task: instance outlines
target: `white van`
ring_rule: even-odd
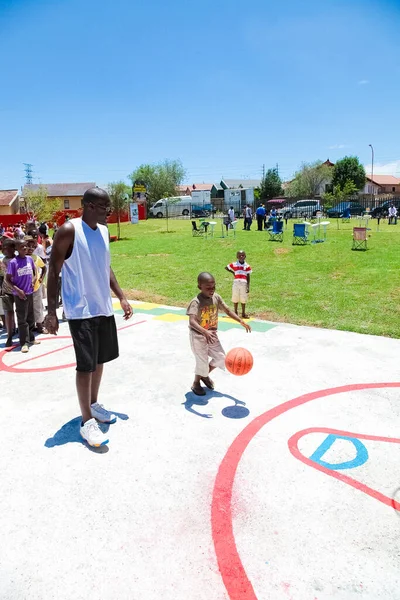
[[[161,218],[167,216],[167,206],[168,208],[168,217],[189,216],[191,212],[192,199],[191,196],[178,196],[176,197],[164,198],[159,200],[151,207],[149,213],[154,217]]]

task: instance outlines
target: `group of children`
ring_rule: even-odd
[[[215,292],[216,286],[215,279],[211,273],[203,272],[198,275],[197,281],[200,292],[190,303],[186,313],[189,317],[189,325],[190,343],[195,359],[195,377],[191,388],[194,394],[203,397],[206,393],[200,382],[210,389],[214,390],[214,384],[209,375],[216,367],[225,369],[225,352],[217,336],[218,322],[218,313],[220,309],[244,327],[247,332],[251,332],[251,327],[243,320],[247,318],[246,309],[250,284],[251,267],[246,262],[246,253],[241,249],[237,254],[237,261],[226,266],[225,269],[233,274],[232,299],[234,306],[234,312],[227,306],[219,294]],[[242,310],[241,318],[238,314],[238,306],[240,302]]]
[[[190,340],[196,363],[194,381],[191,390],[197,395],[201,396],[206,395],[201,381],[210,389],[214,389],[214,384],[209,375],[216,367],[225,368],[225,353],[217,335],[219,309],[243,326],[247,332],[251,332],[250,325],[243,320],[248,318],[246,310],[252,270],[246,261],[246,253],[241,249],[236,255],[237,260],[227,265],[224,269],[233,274],[232,301],[234,305],[234,312],[227,306],[219,294],[215,293],[216,285],[214,276],[207,272],[200,273],[197,281],[200,292],[190,303],[187,310],[189,318]],[[39,344],[34,335],[34,331],[43,332],[44,313],[43,308],[43,283],[47,267],[41,256],[43,249],[38,243],[38,233],[34,230],[19,241],[8,237],[2,237],[2,248],[3,256],[0,260],[0,275],[2,279],[1,294],[7,338],[6,347],[12,347],[15,329],[14,306],[16,314],[21,351],[25,353],[29,351],[29,344]],[[239,302],[241,306],[241,318],[238,313]]]
[[[38,244],[38,233],[35,229],[21,239],[16,239],[4,236],[1,241],[2,257],[0,254],[0,288],[4,323],[7,333],[6,347],[14,346],[13,337],[16,333],[15,318],[15,312],[16,316],[21,351],[25,353],[29,351],[29,344],[40,344],[39,340],[35,340],[34,332],[43,333],[44,312],[43,307],[43,281],[46,275],[46,253],[42,245]]]

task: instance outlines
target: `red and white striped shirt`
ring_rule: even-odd
[[[246,281],[247,280],[247,276],[251,274],[252,270],[250,266],[246,262],[242,263],[241,264],[238,260],[234,263],[230,263],[227,267],[228,269],[234,273],[234,280],[242,280]]]

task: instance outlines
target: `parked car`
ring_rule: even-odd
[[[375,218],[380,217],[387,217],[388,215],[389,208],[393,203],[397,210],[399,214],[400,208],[400,198],[396,198],[392,200],[388,200],[384,202],[379,206],[374,208],[370,211],[370,215]]]
[[[343,213],[348,213],[350,210],[350,215],[353,216],[361,215],[365,212],[365,208],[360,203],[356,202],[346,201],[342,201],[332,208],[327,210],[327,216],[331,218],[337,218],[342,217]]]
[[[215,212],[215,207],[211,204],[205,204],[204,206],[198,205],[192,205],[191,210],[191,215],[193,218],[208,217],[211,213]]]
[[[285,208],[283,214],[284,218],[298,218],[300,217],[309,218],[316,215],[317,211],[321,211],[324,209],[320,204],[319,200],[306,199],[298,201],[291,206]]]

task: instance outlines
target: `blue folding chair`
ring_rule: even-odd
[[[283,242],[283,221],[274,220],[272,224],[272,228],[268,229],[269,237],[269,241],[276,241]]]
[[[350,222],[351,216],[351,212],[349,207],[343,211],[342,218],[342,222]]]
[[[294,224],[293,235],[293,240],[292,245],[304,245],[307,243],[308,239],[308,233],[306,228],[306,224],[302,223],[303,224],[296,223]]]

